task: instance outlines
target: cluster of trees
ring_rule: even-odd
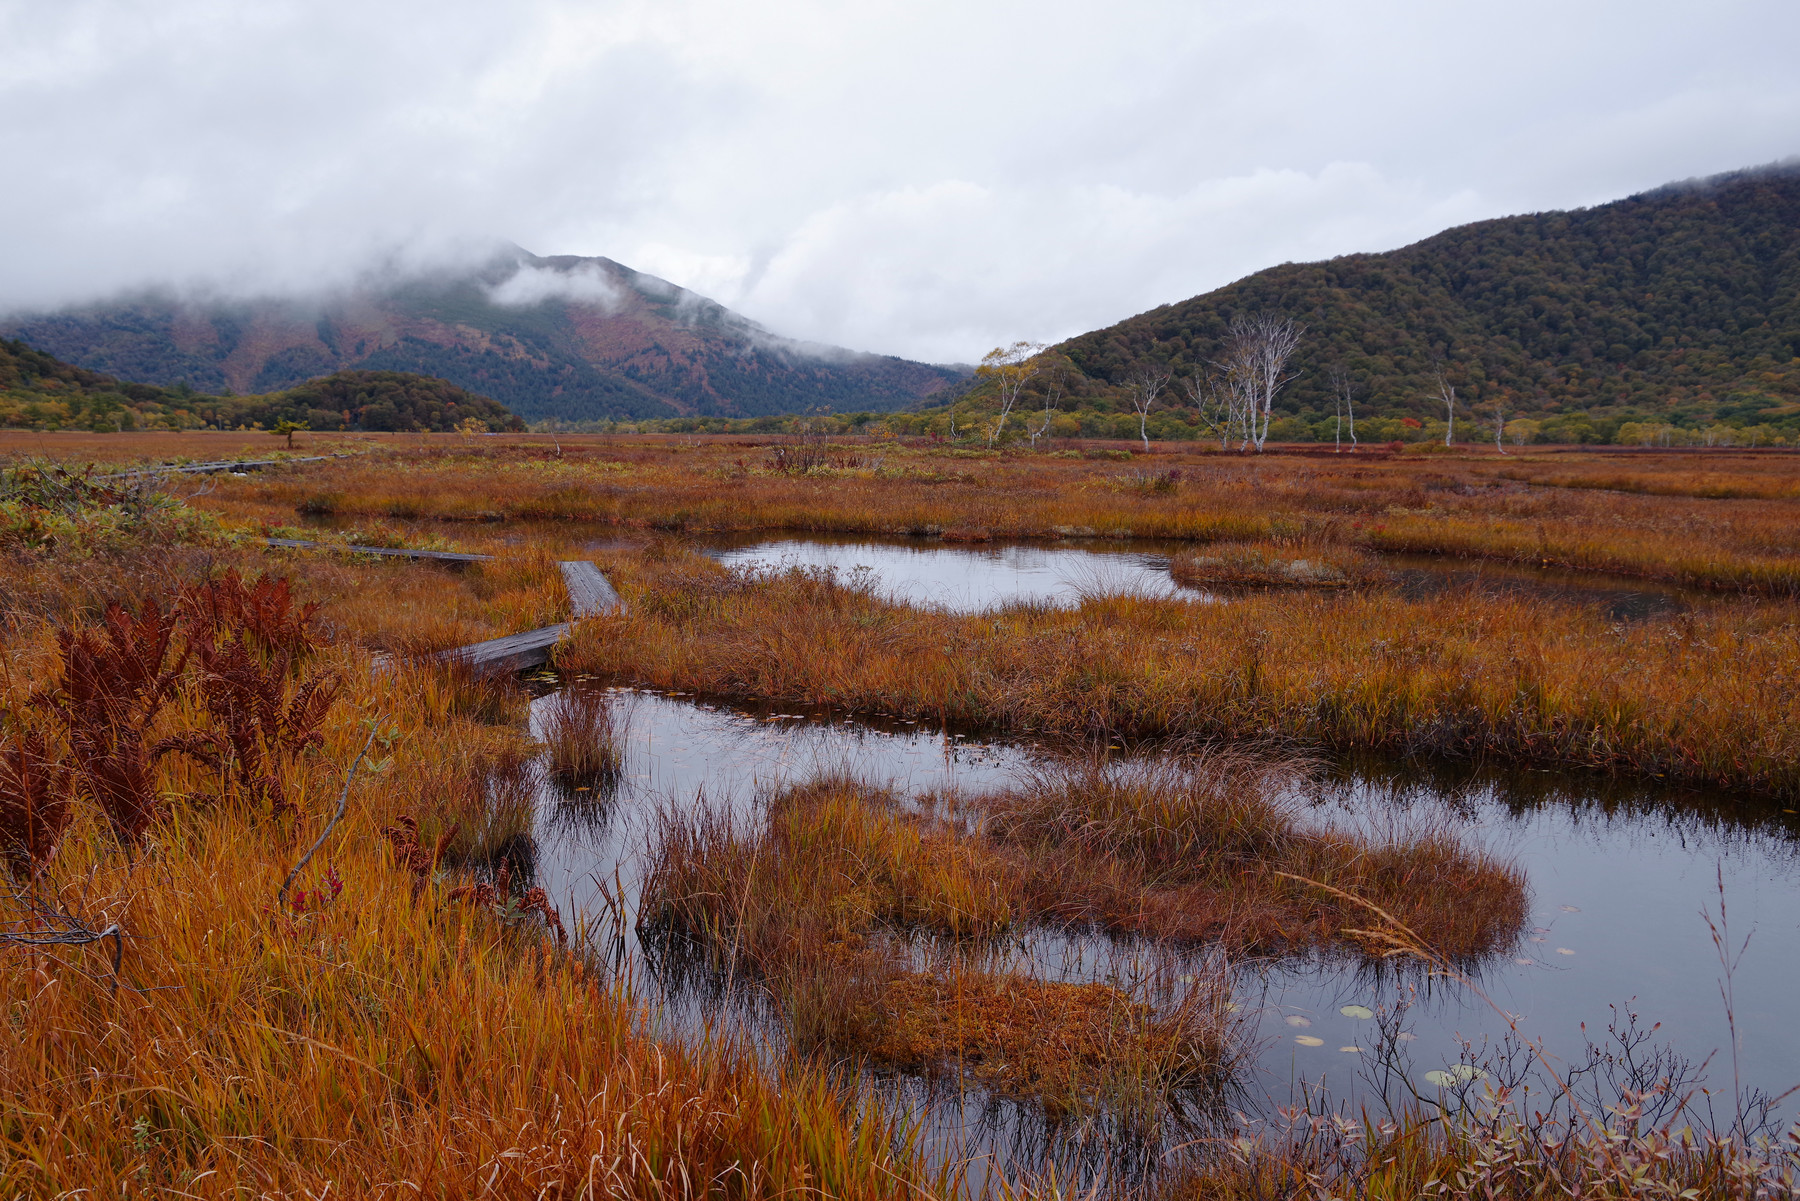
[[[67,364],[20,341],[0,340],[0,426],[120,432],[141,429],[272,429],[284,424],[319,430],[449,430],[477,428],[492,431],[524,429],[523,423],[498,402],[435,378],[400,372],[344,371],[282,391],[256,396],[206,395],[185,384],[166,387],[126,382]]]

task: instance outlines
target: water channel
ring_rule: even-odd
[[[1386,831],[1440,825],[1521,865],[1531,884],[1532,913],[1525,941],[1477,971],[1481,997],[1462,985],[1376,971],[1340,956],[1317,955],[1235,965],[1234,994],[1254,1055],[1235,1104],[1254,1115],[1320,1092],[1354,1112],[1375,1086],[1375,1020],[1355,1015],[1406,1005],[1403,1072],[1425,1094],[1425,1073],[1492,1054],[1509,1032],[1509,1022],[1562,1060],[1579,1056],[1627,1004],[1677,1053],[1707,1065],[1709,1087],[1729,1097],[1735,1085],[1778,1094],[1800,1082],[1800,1038],[1793,1026],[1800,981],[1800,819],[1790,809],[1740,797],[1654,790],[1594,776],[1375,765],[1332,765],[1297,798],[1318,822]],[[970,793],[1001,786],[1044,752],[1030,743],[985,743],[918,723],[735,705],[685,695],[614,688],[612,702],[628,725],[626,780],[599,812],[543,789],[537,843],[537,875],[564,913],[599,914],[613,894],[634,914],[653,814],[721,803],[749,815],[758,793],[824,771],[846,771],[906,793],[953,787]],[[869,569],[890,595],[916,603],[976,609],[1020,597],[1072,603],[1095,586],[1175,593],[1160,551],[1044,546],[976,548],[810,539],[714,545],[724,562]],[[1598,604],[1618,618],[1651,620],[1687,606],[1694,598],[1634,581],[1566,580],[1540,573],[1400,566],[1423,575],[1408,587],[1477,586],[1526,591],[1551,603]],[[1040,974],[1073,980],[1129,976],[1135,948],[1106,940],[1044,937],[1022,952]],[[971,1110],[938,1102],[927,1112],[937,1136],[959,1149],[1018,1138],[1020,1114],[995,1121],[992,1105]],[[1720,954],[1704,915],[1717,919],[1728,904],[1730,948],[1750,938],[1730,981],[1738,1054],[1733,1057]],[[657,987],[628,928],[622,955],[654,1002]],[[679,1003],[665,997],[664,1019],[679,1029]]]

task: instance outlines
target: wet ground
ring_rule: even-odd
[[[1791,811],[1721,796],[1660,794],[1592,777],[1401,771],[1376,765],[1335,768],[1301,795],[1316,821],[1384,831],[1442,825],[1519,863],[1529,878],[1534,903],[1526,941],[1472,970],[1478,989],[1413,973],[1384,975],[1344,958],[1312,956],[1236,964],[1234,994],[1255,1054],[1230,1105],[1263,1116],[1321,1086],[1333,1104],[1377,1104],[1383,1065],[1428,1097],[1437,1093],[1427,1076],[1471,1059],[1501,1070],[1494,1058],[1513,1014],[1520,1032],[1563,1061],[1582,1055],[1588,1038],[1601,1039],[1618,1006],[1633,1006],[1659,1042],[1706,1068],[1712,1087],[1731,1092],[1733,1075],[1720,955],[1705,917],[1721,918],[1721,882],[1733,947],[1751,937],[1731,982],[1742,1085],[1779,1093],[1800,1081],[1800,1040],[1793,1027],[1800,980],[1800,821]],[[684,695],[616,690],[611,701],[628,723],[626,778],[614,797],[572,802],[545,785],[537,841],[539,877],[564,913],[583,914],[595,929],[620,933],[619,958],[675,1034],[704,1019],[693,998],[664,993],[631,933],[651,819],[661,806],[689,813],[699,804],[725,804],[748,820],[759,793],[822,771],[846,771],[905,792],[996,788],[1045,751],[1029,743],[985,744],[909,721],[855,721],[841,714],[735,707]],[[881,1085],[916,1107],[947,1153],[1034,1157],[1051,1134],[1028,1112],[943,1088],[891,1081]],[[1148,972],[1152,948],[1047,931],[1009,949],[1016,962],[1047,978],[1130,982]],[[779,1047],[781,1029],[752,1003],[732,1010],[768,1046]],[[1382,1040],[1377,1016],[1403,1006],[1404,1018]]]

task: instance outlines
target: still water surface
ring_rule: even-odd
[[[1729,1093],[1733,1069],[1719,952],[1703,914],[1719,918],[1722,882],[1733,944],[1751,939],[1732,980],[1741,1085],[1779,1094],[1800,1081],[1800,819],[1789,810],[1727,796],[1661,793],[1590,776],[1401,770],[1382,764],[1332,767],[1297,798],[1318,822],[1385,832],[1443,825],[1522,866],[1533,893],[1527,940],[1477,970],[1482,997],[1455,983],[1386,976],[1338,956],[1305,956],[1236,965],[1234,994],[1256,1054],[1233,1105],[1263,1116],[1307,1094],[1351,1107],[1374,1103],[1374,1021],[1343,1014],[1346,1006],[1378,1011],[1406,1003],[1403,1071],[1422,1093],[1433,1093],[1423,1075],[1496,1050],[1513,1015],[1521,1032],[1561,1059],[1575,1056],[1628,1004],[1677,1052],[1709,1065],[1710,1084]],[[628,775],[614,798],[597,806],[542,791],[537,845],[539,878],[565,913],[611,913],[614,895],[631,925],[655,812],[722,804],[748,819],[759,794],[823,771],[846,771],[904,793],[998,789],[1046,752],[1029,743],[982,743],[920,723],[727,705],[685,695],[618,690],[612,700],[628,724]],[[811,537],[713,540],[702,545],[725,564],[864,571],[894,600],[970,612],[1019,601],[1072,604],[1099,590],[1223,600],[1174,585],[1166,565],[1179,546],[1101,542],[953,547],[934,540]],[[1598,608],[1616,621],[1654,620],[1705,602],[1689,592],[1635,580],[1398,556],[1388,562],[1399,590],[1414,596],[1460,587]],[[887,1082],[925,1121],[931,1137],[955,1153],[1030,1158],[1030,1112]],[[1018,950],[1030,971],[1058,979],[1131,979],[1145,949],[1131,943],[1045,933]],[[627,928],[621,955],[671,1035],[723,1011],[661,987]],[[761,1042],[778,1049],[780,1025],[750,1002],[731,1008]]]
[[[1374,1022],[1343,1016],[1347,1004],[1379,1009],[1407,998],[1411,1074],[1424,1092],[1423,1073],[1457,1063],[1465,1038],[1490,1049],[1507,1031],[1498,1009],[1520,1015],[1522,1031],[1562,1057],[1581,1052],[1584,1033],[1604,1030],[1614,1005],[1632,1003],[1672,1046],[1698,1061],[1712,1054],[1711,1083],[1729,1090],[1731,1068],[1718,953],[1702,914],[1718,915],[1722,879],[1734,940],[1753,935],[1734,980],[1743,1083],[1777,1093],[1800,1081],[1795,1011],[1800,992],[1800,859],[1792,815],[1721,798],[1676,798],[1618,789],[1594,778],[1379,775],[1344,770],[1307,788],[1305,799],[1317,821],[1402,831],[1411,823],[1449,823],[1465,837],[1519,862],[1534,892],[1530,939],[1478,973],[1492,1007],[1457,985],[1383,979],[1341,958],[1307,957],[1238,965],[1234,992],[1259,1047],[1239,1104],[1266,1113],[1321,1082],[1335,1101],[1357,1104],[1368,1097],[1369,1056],[1341,1047],[1371,1048]],[[702,796],[749,816],[757,793],[825,771],[844,771],[912,794],[954,786],[970,793],[1002,786],[1043,751],[1030,744],[981,744],[921,724],[856,722],[840,714],[734,707],[681,696],[618,689],[613,700],[629,723],[627,780],[597,812],[544,791],[538,831],[538,874],[564,913],[599,913],[602,886],[622,891],[626,914],[635,914],[652,816],[663,805],[690,812]],[[1090,979],[1128,970],[1134,947],[1100,939],[1044,938],[1035,945],[1037,970],[1052,977]],[[627,933],[626,958],[654,1000],[657,985]],[[757,1037],[777,1043],[779,1030],[771,1023]],[[968,1143],[967,1127],[942,1136]],[[1016,1138],[1016,1122],[997,1130]]]
[[[860,570],[871,573],[885,595],[899,602],[971,613],[1020,601],[1075,605],[1083,596],[1099,592],[1214,599],[1211,594],[1177,585],[1169,575],[1169,558],[1194,546],[1190,543],[1089,539],[1077,543],[1047,542],[959,546],[928,538],[809,535],[803,537],[713,536],[698,540],[698,545],[728,566],[827,568],[848,576]],[[1639,620],[1679,613],[1701,598],[1689,589],[1633,578],[1417,555],[1394,555],[1381,558],[1400,594],[1419,598],[1459,587],[1565,605],[1593,605],[1615,620]]]

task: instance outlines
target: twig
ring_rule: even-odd
[[[324,843],[334,828],[345,815],[351,786],[357,769],[375,740],[380,725],[378,721],[371,724],[371,732],[363,747],[352,763],[346,775],[344,785],[336,811],[318,838],[295,865],[286,878],[278,891],[275,904],[277,911],[281,909],[286,894],[296,878]]]
[[[114,923],[99,931],[92,931],[83,926],[67,931],[36,936],[19,934],[11,932],[0,932],[0,941],[20,946],[85,945],[104,940],[109,937],[114,939],[112,992],[117,993],[122,962],[122,931],[118,923]]]

